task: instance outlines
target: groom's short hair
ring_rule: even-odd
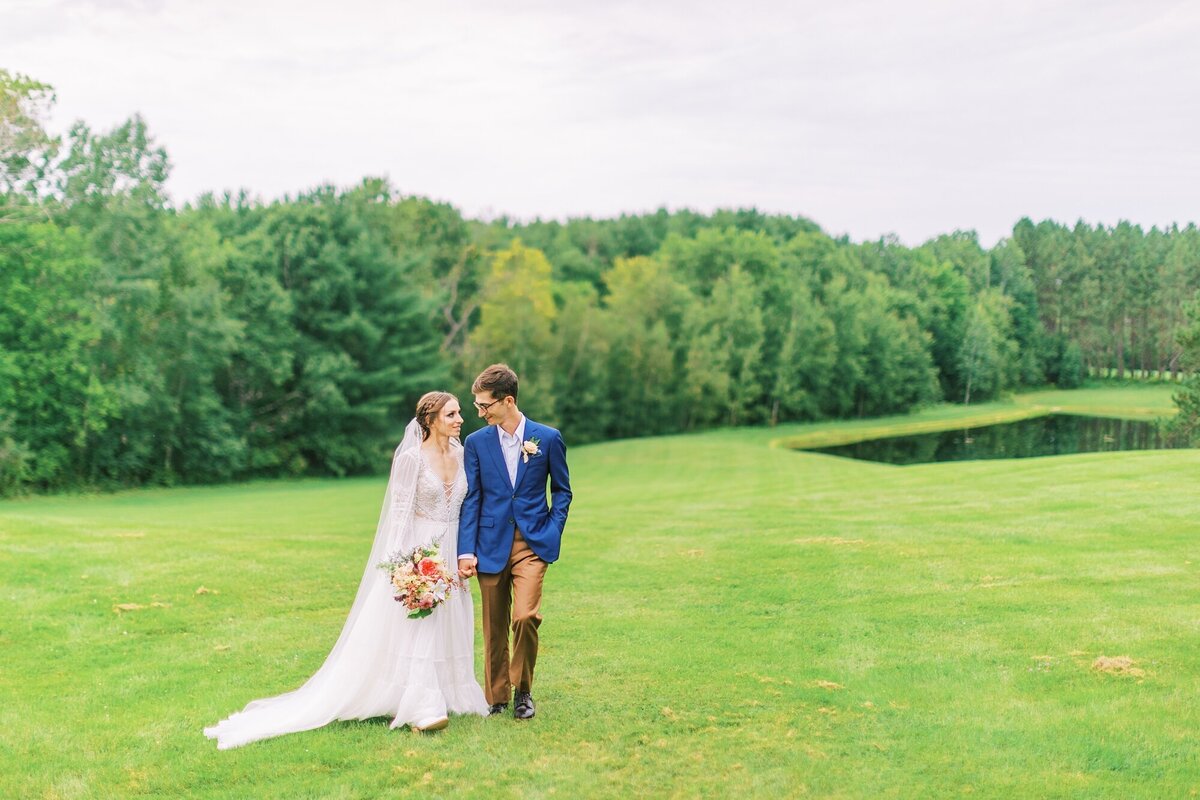
[[[494,399],[499,400],[509,396],[516,400],[518,396],[518,378],[515,372],[506,364],[493,364],[480,373],[473,383],[472,388],[472,393],[489,392]]]

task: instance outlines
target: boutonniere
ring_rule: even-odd
[[[523,462],[528,463],[530,457],[535,457],[541,454],[539,437],[533,437],[523,442],[522,447]]]

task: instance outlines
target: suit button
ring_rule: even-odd
[[[518,496],[514,493],[511,498],[515,500],[517,497]]]
[[[508,524],[515,524],[515,519],[513,518],[509,518],[508,522],[510,523]]]

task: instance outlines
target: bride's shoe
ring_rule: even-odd
[[[442,730],[448,727],[449,722],[448,717],[444,717],[428,719],[411,725],[412,730],[416,733],[421,733]]]

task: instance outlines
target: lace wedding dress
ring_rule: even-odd
[[[460,444],[453,443],[460,464],[454,481],[447,485],[423,460],[415,419],[397,450],[374,542],[356,598],[337,642],[319,670],[299,689],[276,697],[253,701],[246,708],[204,731],[205,735],[218,741],[218,749],[228,749],[262,739],[321,727],[335,720],[354,720],[393,715],[392,728],[408,725],[422,726],[453,713],[487,715],[488,705],[474,674],[474,624],[470,590],[457,590],[428,617],[409,620],[405,606],[393,600],[388,574],[375,566],[397,550],[406,551],[438,541],[450,567],[454,568],[460,507],[467,488]]]

